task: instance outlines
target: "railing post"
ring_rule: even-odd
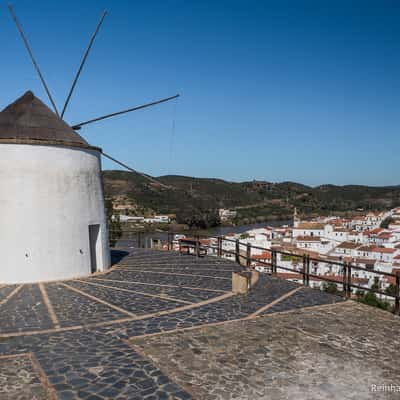
[[[348,296],[347,276],[347,264],[345,261],[343,264],[343,276],[342,283],[344,296],[347,298]]]
[[[217,255],[218,257],[222,257],[222,239],[223,238],[219,237],[217,239]]]
[[[306,285],[309,286],[310,286],[310,257],[308,254],[306,257]]]
[[[302,271],[303,279],[303,285],[306,285],[306,277],[307,261],[307,255],[305,254],[303,254],[303,267]]]
[[[138,248],[141,248],[141,232],[137,232],[137,238]]]
[[[394,311],[396,315],[400,315],[400,273],[398,272],[397,271],[396,280],[396,288],[395,295],[396,293],[395,304],[395,309]]]
[[[172,236],[171,232],[168,232],[167,241],[167,250],[170,251],[171,251],[172,247],[171,244],[172,246],[172,242],[171,238]]]
[[[249,268],[250,268],[251,264],[251,247],[250,243],[247,243],[246,250],[246,267]]]
[[[277,270],[277,264],[276,266],[277,259],[276,254],[276,250],[272,250],[271,253],[271,275],[276,274]]]
[[[200,256],[200,252],[199,239],[199,235],[196,235],[195,240],[196,238],[196,242],[195,246],[196,246],[195,248],[197,258],[198,257]]]
[[[351,286],[352,282],[352,277],[351,272],[352,274],[351,268],[351,264],[349,263],[347,263],[347,297],[350,298],[351,298],[352,288]]]
[[[236,239],[235,246],[235,256],[236,262],[240,264],[240,246],[239,241],[240,240]]]

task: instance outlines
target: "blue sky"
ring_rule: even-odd
[[[396,1],[172,1],[42,1],[14,0],[14,8],[27,34],[39,64],[60,108],[64,100],[87,43],[103,9],[109,12],[95,43],[65,117],[70,124],[177,93],[183,94],[179,100],[88,126],[80,132],[88,141],[137,169],[153,175],[175,174],[220,178],[236,181],[263,179],[271,181],[295,181],[312,185],[325,183],[385,185],[400,184],[400,2]],[[45,95],[7,10],[5,2],[1,1],[0,14],[1,78],[0,107],[5,106],[28,89],[47,102]],[[104,169],[119,168],[104,159]]]

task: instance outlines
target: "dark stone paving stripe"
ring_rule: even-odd
[[[59,400],[69,399],[106,400],[124,400],[165,399],[188,400],[192,397],[166,376],[156,367],[141,356],[109,330],[84,329],[79,331],[62,332],[49,335],[34,336],[27,339],[20,338],[11,340],[10,343],[14,352],[22,352],[33,351],[41,367],[55,391]],[[4,343],[0,343],[0,351],[4,350]]]
[[[301,288],[301,290],[296,293],[292,296],[273,306],[269,309],[262,313],[261,315],[265,315],[277,312],[281,312],[288,311],[305,307],[321,305],[332,304],[343,301],[344,299],[338,296],[335,296],[316,289],[306,288]]]
[[[49,386],[47,381],[42,374],[33,361],[31,354],[22,354],[0,358],[0,399],[5,400],[9,400],[13,399],[20,400],[28,399],[41,400],[56,400],[54,391]]]
[[[177,303],[181,305],[191,305],[194,303],[176,298],[175,298],[164,293],[158,293],[141,291],[137,286],[136,289],[130,289],[118,286],[113,284],[112,281],[102,281],[90,279],[77,279],[74,281],[84,283],[96,287],[102,287],[123,292],[128,294],[137,295],[145,297],[152,297]]]
[[[0,287],[0,302],[4,300],[17,286],[18,285],[8,285]]]
[[[205,270],[207,271],[184,269],[169,270],[159,269],[134,269],[122,267],[118,267],[117,269],[125,270],[142,273],[143,274],[157,274],[155,273],[168,275],[189,276],[193,276],[203,278],[207,278],[224,279],[231,280],[232,271],[225,272],[223,271],[213,271]]]
[[[231,291],[231,281],[221,279],[207,278],[192,276],[161,274],[154,273],[150,274],[146,274],[128,270],[116,269],[102,276],[108,279],[127,280],[148,283],[171,284],[177,286],[184,286],[215,289]]]
[[[156,272],[171,273],[184,274],[204,276],[212,276],[226,278],[231,278],[232,272],[236,272],[240,270],[228,269],[221,269],[215,268],[217,269],[203,268],[192,268],[185,266],[177,267],[173,268],[169,267],[150,267],[152,268],[144,267],[126,267],[122,265],[116,268],[121,269],[126,269],[132,271],[143,271]]]
[[[178,270],[187,271],[202,271],[225,272],[230,272],[241,271],[241,268],[235,268],[223,266],[219,267],[215,267],[207,265],[195,266],[185,264],[181,265],[175,265],[169,264],[159,265],[137,264],[132,265],[130,264],[126,265],[122,264],[117,267],[122,267],[127,269],[152,270],[158,270],[165,271],[163,270],[180,271]]]
[[[172,314],[139,321],[134,321],[124,324],[124,331],[129,336],[139,336],[173,330],[192,327],[245,318],[256,311],[294,289],[299,287],[299,284],[270,277],[262,273],[258,282],[254,288],[246,295],[238,295],[227,298],[214,303],[208,304],[192,309],[182,311]]]
[[[71,281],[69,285],[98,298],[101,299],[128,311],[136,315],[144,315],[166,310],[170,310],[182,306],[183,304],[152,297],[151,297],[124,292],[115,289],[96,286],[76,281]]]
[[[122,282],[117,282],[113,280],[104,280],[93,278],[89,279],[93,281],[114,286],[131,290],[136,290],[141,292],[145,292],[151,294],[157,294],[170,296],[187,301],[194,302],[194,303],[209,299],[215,297],[219,296],[224,292],[217,292],[202,290],[194,290],[177,287],[173,288],[162,286],[142,284],[134,282]]]
[[[50,283],[45,285],[47,293],[59,322],[61,327],[67,327],[101,322],[126,318],[126,315],[108,307],[106,305],[96,302],[65,287],[55,283]]]
[[[43,329],[49,329],[53,327],[53,324],[48,314],[46,305],[45,305],[39,289],[37,285],[26,284],[6,303],[0,307],[0,333],[20,332],[25,331],[31,331]]]

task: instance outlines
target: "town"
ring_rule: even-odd
[[[391,294],[396,286],[395,277],[377,273],[399,274],[400,270],[400,207],[384,212],[369,212],[364,215],[351,218],[343,218],[334,216],[314,218],[310,220],[301,220],[295,208],[292,226],[286,225],[279,227],[267,226],[249,230],[243,233],[229,233],[225,236],[227,240],[222,241],[222,257],[235,260],[235,249],[238,241],[240,254],[244,255],[249,247],[251,260],[250,266],[260,272],[271,273],[272,251],[276,251],[277,261],[276,276],[285,279],[299,283],[303,282],[303,257],[308,256],[310,260],[310,271],[309,286],[315,288],[343,291],[343,263],[357,267],[351,273],[351,294],[355,295],[365,288],[374,289]],[[201,239],[202,246],[208,249],[208,254],[213,255],[217,244],[215,237]],[[175,249],[178,250],[179,240],[185,239],[185,235],[176,235]],[[391,302],[392,297],[379,294],[380,299]]]

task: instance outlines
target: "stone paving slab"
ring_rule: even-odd
[[[359,400],[370,399],[398,399],[400,393],[373,393],[373,385],[400,385],[400,358],[392,351],[400,346],[400,319],[386,312],[353,302],[347,302],[334,306],[323,306],[226,324],[130,340],[133,345],[180,384],[187,388],[199,399],[215,400],[236,399],[244,400],[265,399],[281,400],[285,399],[314,400],[349,399]]]
[[[288,311],[300,308],[326,304],[332,304],[338,302],[343,301],[343,298],[315,289],[305,287],[302,288],[291,296],[268,309],[262,313],[262,315],[271,314],[271,313]]]
[[[55,400],[55,393],[48,385],[46,380],[42,375],[42,373],[35,364],[29,354],[22,354],[2,357],[0,357],[0,400]]]
[[[75,281],[70,281],[69,285],[102,300],[106,301],[118,307],[128,311],[136,315],[150,314],[161,311],[175,309],[183,304],[172,301],[164,300],[160,298],[145,296],[133,293],[129,293],[116,289]]]
[[[188,289],[180,287],[171,287],[152,284],[142,284],[135,282],[123,281],[107,280],[91,278],[90,281],[101,283],[106,285],[108,284],[115,287],[152,294],[172,296],[172,297],[186,301],[193,302],[198,302],[212,298],[221,295],[225,291],[212,291],[197,289]]]
[[[191,391],[174,382],[169,375],[128,344],[127,340],[132,337],[159,334],[184,328],[194,328],[204,325],[247,318],[273,301],[284,301],[282,296],[289,296],[300,285],[262,275],[254,288],[246,295],[235,295],[231,294],[231,279],[218,279],[219,274],[225,269],[242,270],[241,266],[209,257],[198,259],[194,257],[165,252],[139,250],[131,253],[121,262],[126,266],[87,279],[39,285],[25,285],[7,300],[7,295],[16,288],[6,290],[6,301],[0,304],[0,356],[32,353],[59,399],[85,399],[89,400],[124,399],[192,399]],[[305,290],[304,294],[284,307],[299,307],[303,304],[326,302],[324,298],[312,299],[317,293]],[[104,283],[101,279],[114,279],[113,285],[130,290],[140,290],[153,296],[93,285],[93,283]],[[141,269],[146,264],[161,271],[154,273],[133,270],[136,261]],[[160,294],[195,303],[190,304],[159,298]],[[17,366],[11,366],[11,372],[18,376]],[[205,269],[215,275],[207,278]],[[156,267],[158,260],[165,265]],[[209,267],[215,261],[214,269]],[[173,269],[163,269],[172,265]]]
[[[0,302],[4,300],[16,287],[16,285],[6,285],[8,286],[4,286],[0,287]]]
[[[231,290],[231,281],[219,279],[190,276],[174,275],[138,272],[127,270],[122,270],[116,269],[104,275],[109,279],[136,281],[143,283],[152,283],[157,282],[160,284],[168,284],[180,286],[184,286],[215,289],[226,290]]]
[[[176,274],[194,275],[214,277],[219,277],[231,279],[232,272],[235,272],[235,270],[229,269],[230,270],[222,269],[209,269],[204,268],[200,269],[194,269],[187,266],[180,268],[167,268],[165,267],[161,268],[151,267],[153,268],[133,267],[128,267],[130,271],[138,272],[151,273]]]
[[[84,329],[77,331],[62,332],[49,335],[34,335],[27,338],[11,338],[8,343],[0,342],[0,352],[4,354],[8,351],[26,352],[30,351],[34,353],[51,387],[56,393],[59,400],[70,399],[109,400],[170,399],[191,399],[190,395],[183,390],[149,361],[141,356],[119,337],[108,333],[109,331],[103,328],[98,330],[94,329]],[[20,380],[20,385],[25,382]]]
[[[84,325],[125,318],[126,318],[126,315],[98,302],[92,300],[61,285],[55,283],[51,283],[45,285],[48,296],[61,327],[68,327],[80,325]]]
[[[31,331],[39,329],[49,329],[54,327],[45,305],[39,289],[37,285],[30,285],[26,284],[19,291],[4,304],[0,308],[0,333]]]

